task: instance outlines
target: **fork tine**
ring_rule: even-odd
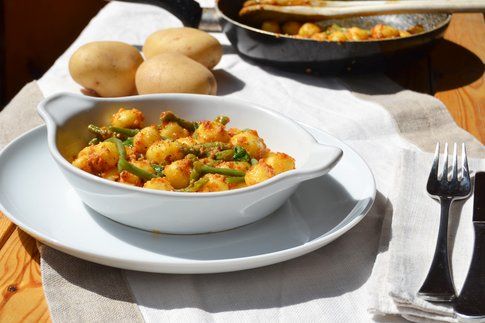
[[[438,142],[436,146],[433,162],[431,170],[429,177],[429,180],[436,180],[438,177],[439,158],[440,147],[440,143]]]
[[[457,153],[458,155],[457,148],[457,143],[454,143],[453,159],[452,162],[452,174],[451,181],[456,181],[457,179]]]
[[[462,143],[462,179],[467,178],[469,179],[469,174],[468,163],[467,158],[466,147],[464,143]]]
[[[441,180],[443,181],[447,181],[448,177],[448,143],[445,143],[444,154],[444,161],[443,168],[441,174]]]

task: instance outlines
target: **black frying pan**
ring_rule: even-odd
[[[328,24],[335,23],[345,27],[357,26],[369,29],[377,23],[385,23],[401,29],[405,29],[416,24],[420,24],[424,26],[426,32],[408,37],[380,40],[337,42],[320,42],[312,40],[294,38],[282,35],[276,35],[242,23],[238,14],[245,0],[218,0],[214,13],[207,9],[201,9],[198,3],[193,0],[125,0],[129,2],[148,3],[164,8],[179,18],[185,26],[207,30],[207,18],[216,16],[222,29],[238,53],[259,63],[304,71],[338,72],[352,70],[371,70],[391,64],[399,64],[401,60],[413,57],[415,53],[421,52],[425,49],[436,39],[441,37],[449,24],[451,16],[447,14],[410,14],[358,17],[335,19],[328,20]]]

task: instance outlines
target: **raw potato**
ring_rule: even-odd
[[[186,56],[171,52],[167,52],[148,59],[139,67],[136,73],[136,87],[139,94],[162,93],[185,93],[206,94],[215,95],[217,91],[217,85],[215,77],[207,68]]]
[[[83,86],[90,92],[94,91],[99,95],[103,97],[113,97],[126,96],[136,94],[135,75],[137,69],[144,60],[136,48],[128,44],[114,41],[96,41],[81,46],[71,57],[69,63],[69,70],[72,77],[77,83]]]
[[[143,53],[146,59],[148,59],[159,54],[169,51],[181,53],[211,69],[219,63],[223,52],[221,44],[213,37],[207,33],[197,29],[182,27],[184,28],[171,28],[158,31],[152,34],[147,38],[143,47]]]

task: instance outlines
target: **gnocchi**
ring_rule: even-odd
[[[412,35],[424,32],[424,27],[421,25],[415,25],[405,30],[395,28],[389,25],[379,24],[373,26],[370,30],[361,28],[355,26],[349,27],[343,27],[336,24],[328,26],[323,26],[320,23],[310,22],[303,23],[295,21],[288,21],[280,23],[276,21],[264,21],[261,26],[261,29],[270,32],[292,36],[298,38],[310,39],[318,41],[331,41],[335,42],[356,41],[374,40],[412,36]]]
[[[282,152],[271,152],[256,130],[249,129],[225,128],[230,119],[225,116],[218,116],[212,120],[205,120],[194,122],[183,119],[168,111],[162,112],[159,123],[143,126],[145,119],[143,113],[137,109],[131,109],[124,107],[115,112],[107,126],[88,125],[88,130],[94,134],[94,138],[72,160],[73,165],[85,171],[108,180],[149,189],[168,191],[191,192],[217,192],[241,188],[259,183],[279,174],[295,168],[295,159]]]
[[[143,115],[140,110],[134,109],[130,109],[128,110],[124,108],[120,108],[111,118],[111,125],[115,127],[130,128],[136,128],[140,127],[144,119]]]
[[[265,154],[267,149],[263,139],[259,137],[257,132],[254,130],[247,130],[239,133],[234,136],[230,139],[231,144],[235,146],[240,146],[244,148],[249,154],[252,158],[259,159]]]
[[[148,148],[154,143],[160,140],[161,138],[159,131],[156,126],[151,126],[141,129],[133,138],[133,147],[135,152],[138,153],[145,154]]]

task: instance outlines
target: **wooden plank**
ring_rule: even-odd
[[[447,106],[448,110],[459,126],[467,130],[485,144],[485,80],[484,73],[485,51],[485,23],[483,14],[455,14],[452,20],[450,26],[445,35],[445,41],[430,54],[430,68],[432,72],[431,80],[435,95],[439,99]]]
[[[437,41],[429,55],[421,59],[410,62],[406,62],[389,71],[386,75],[405,88],[418,92],[432,94],[443,102],[458,125],[468,131],[483,143],[485,143],[485,83],[484,72],[485,50],[485,26],[483,14],[454,14],[449,27],[446,32],[443,40]]]
[[[484,14],[478,13],[472,14],[454,14],[449,27],[445,34],[444,38],[457,44],[460,45],[469,50],[479,57],[482,61],[482,63],[485,62],[485,44],[483,41],[485,38],[484,32],[485,32],[485,20]]]
[[[21,230],[16,228],[10,237],[0,251],[0,284],[1,297],[0,304],[0,322],[17,322],[21,321],[32,322],[50,322],[50,316],[43,292],[41,278],[39,262],[40,257],[35,240]]]
[[[15,229],[15,225],[11,221],[7,219],[7,217],[0,212],[0,250],[6,242],[12,233]]]

